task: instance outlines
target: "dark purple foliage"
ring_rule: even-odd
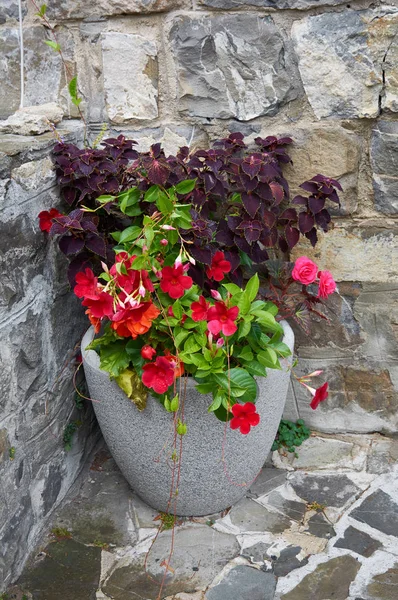
[[[60,249],[72,258],[70,278],[88,263],[95,266],[100,260],[112,260],[114,241],[110,234],[134,223],[134,218],[121,213],[116,202],[100,205],[96,199],[103,195],[115,196],[135,186],[144,192],[154,184],[168,188],[186,179],[196,179],[195,189],[183,200],[192,203],[193,226],[189,231],[184,230],[180,233],[189,244],[192,256],[200,263],[209,266],[216,251],[222,250],[232,265],[230,277],[234,282],[242,281],[241,264],[262,263],[268,260],[268,250],[287,253],[297,244],[302,234],[315,246],[317,240],[317,228],[327,231],[331,220],[326,201],[340,204],[336,190],[342,190],[339,182],[319,174],[300,186],[308,195],[298,195],[290,202],[289,187],[283,173],[283,165],[291,162],[286,147],[293,142],[290,138],[257,137],[255,151],[248,151],[242,133],[232,133],[229,137],[215,142],[212,148],[198,150],[191,153],[187,147],[181,147],[176,156],[166,156],[160,144],[154,144],[147,153],[139,153],[134,148],[135,142],[122,136],[102,141],[102,149],[80,149],[71,144],[59,144],[53,149],[58,179],[64,199],[73,208],[69,215],[55,218],[50,234],[60,234]],[[199,265],[191,268],[192,277],[202,285],[206,285],[206,275]],[[140,207],[149,214],[155,209],[153,204],[141,202]],[[97,212],[82,212],[83,206]]]

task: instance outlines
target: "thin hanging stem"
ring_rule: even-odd
[[[22,20],[23,22],[22,13],[22,0],[18,0],[19,22],[19,34],[20,56],[20,110],[24,105],[24,48],[23,31]]]

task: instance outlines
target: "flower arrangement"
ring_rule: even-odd
[[[236,133],[215,143],[213,148],[190,153],[188,147],[181,148],[176,156],[166,156],[158,143],[147,153],[137,153],[135,143],[121,136],[103,141],[103,149],[79,148],[70,144],[58,143],[54,150],[54,158],[63,196],[72,209],[67,215],[52,209],[39,214],[41,229],[58,236],[61,251],[70,259],[69,278],[97,335],[89,347],[99,352],[101,369],[108,372],[140,410],[144,410],[148,392],[158,398],[168,412],[177,413],[182,393],[182,378],[187,375],[193,378],[200,393],[213,395],[208,411],[243,434],[247,434],[260,420],[255,408],[257,393],[256,377],[266,376],[267,369],[281,369],[280,361],[291,353],[284,343],[280,319],[291,318],[307,329],[311,312],[324,316],[317,308],[337,288],[332,276],[306,257],[301,257],[293,264],[287,260],[287,254],[303,235],[316,245],[318,227],[327,232],[331,220],[327,202],[339,203],[337,192],[341,187],[337,181],[318,175],[300,186],[309,196],[299,195],[290,201],[288,184],[281,168],[290,160],[285,147],[293,141],[289,138],[256,138],[256,151],[249,151],[241,134]],[[327,395],[327,383],[317,390],[307,385],[311,378],[320,375],[319,371],[298,379],[314,397],[311,405],[314,409]],[[177,432],[184,435],[187,426],[178,418]]]

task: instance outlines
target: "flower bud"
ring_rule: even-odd
[[[161,241],[160,239],[160,244],[163,246],[167,246],[168,244],[168,240],[164,238]]]
[[[216,300],[222,300],[222,298],[220,294],[217,290],[212,290],[214,289],[210,290],[211,296]]]
[[[160,229],[167,231],[174,230],[176,230],[176,228],[172,226],[168,225],[162,225],[161,224]]]

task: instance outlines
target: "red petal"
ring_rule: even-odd
[[[250,431],[251,427],[248,421],[243,421],[240,426],[240,432],[245,435],[247,435]]]
[[[217,334],[221,331],[222,327],[220,321],[218,320],[213,320],[208,322],[208,329],[213,335]]]

